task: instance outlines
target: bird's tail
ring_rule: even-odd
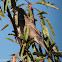
[[[34,38],[35,41],[42,46],[43,46],[47,53],[49,53],[49,52],[46,47],[43,41],[41,40],[43,39]]]
[[[49,52],[46,47],[43,41],[39,41],[39,43],[42,47],[43,46],[47,53],[49,53]]]

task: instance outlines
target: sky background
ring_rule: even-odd
[[[48,8],[46,6],[40,5],[39,7],[38,5],[35,5],[33,7],[35,7],[41,11],[44,11],[50,14],[49,15],[44,15],[45,17],[48,18],[52,25],[55,33],[55,38],[54,41],[58,47],[59,51],[62,51],[62,0],[47,0],[47,2],[54,3],[56,7],[60,8],[57,10],[49,7]],[[12,33],[13,29],[12,25],[8,26],[6,29],[3,30],[3,31],[0,31],[0,62],[6,62],[6,61],[1,61],[1,59],[3,60],[3,59],[11,59],[11,56],[8,56],[12,54],[16,54],[17,52],[19,52],[20,46],[18,44],[16,44],[6,39],[5,38],[9,37],[10,38],[14,39],[14,37],[13,36],[10,36],[7,34]],[[2,29],[4,25],[7,23],[10,23],[9,18],[6,16],[7,13],[3,15],[5,15],[5,19],[2,18],[0,15],[1,18],[2,18],[2,21],[0,20],[0,29]],[[46,24],[49,30],[50,36],[53,38],[51,31],[50,31],[50,29],[47,23]],[[22,3],[26,3],[26,2],[24,2],[24,0],[20,0],[19,2],[17,2],[17,5]],[[41,26],[38,24],[36,26],[37,26],[37,28],[40,30],[41,28],[39,28]],[[0,6],[3,8],[3,3],[2,2],[0,2]],[[40,1],[39,0],[33,0],[32,2]],[[36,11],[34,11],[36,16]],[[62,62],[62,58],[60,58]],[[45,62],[47,62],[46,60]],[[40,0],[41,1],[41,0]]]

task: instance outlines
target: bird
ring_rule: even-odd
[[[16,21],[15,22],[17,28],[18,34],[19,39],[21,37],[20,33],[24,34],[25,30],[28,25],[29,29],[29,37],[34,39],[35,42],[36,40],[36,44],[37,43],[44,47],[47,53],[48,53],[48,51],[44,43],[41,38],[41,33],[40,32],[32,21],[32,20],[25,12],[22,8],[18,8],[18,6],[15,10],[14,8],[14,18],[12,18]]]
[[[46,47],[43,41],[42,40],[40,31],[38,30],[34,23],[32,23],[32,19],[29,18],[31,17],[24,15],[25,22],[24,31],[24,33],[27,26],[29,27],[29,37],[34,39],[35,42],[42,46],[43,46],[47,53],[49,53],[49,52]]]

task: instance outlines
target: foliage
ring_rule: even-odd
[[[36,44],[36,42],[34,42],[34,40],[29,38],[29,27],[27,26],[25,31],[24,34],[23,33],[19,33],[19,35],[22,36],[20,37],[21,40],[20,41],[21,41],[21,45],[20,42],[14,41],[12,39],[9,38],[5,38],[15,43],[19,44],[21,48],[20,48],[20,51],[17,54],[13,55],[13,62],[16,62],[17,59],[17,54],[19,54],[20,57],[21,57],[21,59],[19,61],[21,61],[22,58],[22,62],[25,61],[26,58],[27,62],[31,62],[32,61],[32,62],[35,62],[35,61],[38,62],[38,61],[41,61],[41,62],[44,61],[44,59],[46,59],[46,56],[48,57],[47,59],[48,59],[48,62],[56,62],[57,61],[57,62],[60,62],[60,60],[59,57],[62,57],[62,52],[58,51],[57,47],[56,46],[52,38],[51,38],[51,36],[49,36],[49,32],[47,26],[45,25],[46,24],[45,19],[46,20],[50,28],[52,33],[55,40],[55,34],[54,34],[54,31],[52,26],[48,19],[44,17],[43,14],[46,14],[49,15],[47,12],[44,11],[39,11],[39,9],[36,8],[32,8],[33,5],[35,5],[35,4],[37,5],[40,4],[40,5],[45,5],[45,6],[48,6],[53,8],[58,9],[57,7],[53,6],[52,4],[48,3],[44,0],[43,1],[39,1],[35,3],[31,3],[31,2],[29,2],[29,1],[25,0],[27,2],[27,4],[25,4],[23,3],[18,5],[18,6],[16,6],[16,3],[18,0],[1,0],[3,2],[3,12],[0,6],[0,15],[1,15],[1,17],[5,18],[4,14],[7,11],[8,14],[7,16],[10,18],[12,25],[14,29],[14,34],[8,34],[9,35],[15,36],[15,38],[17,38],[18,40],[19,41],[19,38],[17,36],[18,35],[17,33],[17,26],[15,24],[14,20],[13,20],[13,17],[11,16],[11,10],[14,14],[16,11],[14,12],[14,9],[16,9],[17,11],[19,11],[20,7],[24,5],[27,5],[28,6],[28,10],[26,6],[26,10],[25,10],[26,14],[30,17],[30,19],[32,19],[33,22],[36,22],[37,21],[37,18],[34,18],[34,14],[35,12],[33,12],[34,11],[34,9],[36,9],[38,13],[37,15],[39,15],[39,17],[38,18],[40,18],[40,24],[41,24],[42,32],[41,33],[42,33],[42,35],[40,34],[42,38],[42,39],[44,42],[49,52],[49,54],[47,54],[46,52],[44,53],[42,52],[41,46],[39,44]],[[4,30],[6,27],[9,26],[10,24],[7,24],[1,29],[1,31]],[[32,52],[30,51],[30,48],[32,46],[32,48],[34,50],[34,52]],[[8,7],[12,7],[10,8],[10,12]],[[10,60],[6,62],[10,62]],[[33,56],[36,55],[36,57]],[[33,21],[34,19],[35,21]],[[37,45],[39,46],[37,47]],[[8,5],[8,4],[10,4]],[[1,20],[1,18],[0,19]],[[34,24],[36,24],[34,23]],[[23,13],[23,12],[22,13]]]

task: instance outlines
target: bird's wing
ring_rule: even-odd
[[[39,30],[37,28],[31,21],[32,20],[28,18],[30,17],[28,17],[25,15],[24,14],[25,22],[26,24],[24,25],[28,25],[32,27],[36,32],[38,34],[41,36],[41,34]]]

